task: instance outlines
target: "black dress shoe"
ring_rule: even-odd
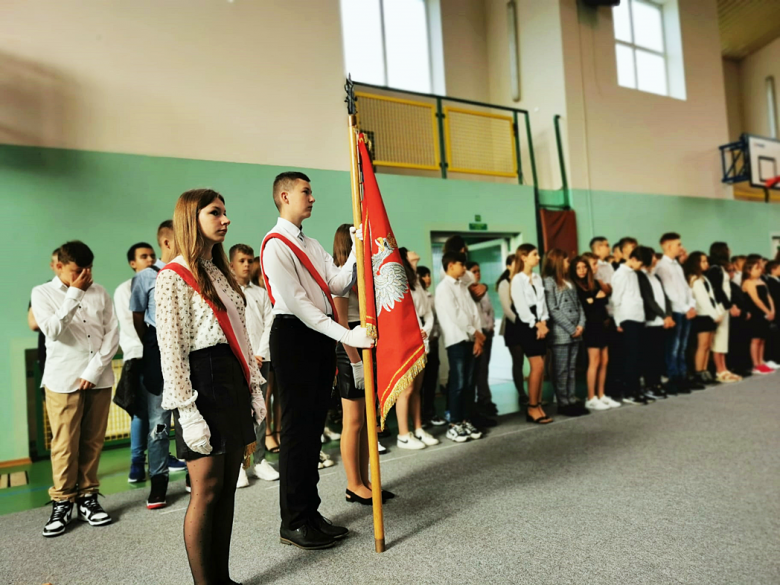
[[[497,426],[498,422],[496,420],[479,415],[477,415],[472,418],[471,422],[479,429],[491,428]]]
[[[576,417],[581,416],[584,414],[583,410],[579,409],[576,404],[569,404],[569,405],[558,406],[558,413],[567,416],[572,417]],[[584,412],[588,412],[586,408]]]
[[[324,534],[309,524],[305,524],[294,530],[283,527],[280,530],[280,543],[295,546],[304,550],[316,550],[328,548],[333,546],[337,543],[335,538]]]
[[[696,379],[693,379],[688,382],[688,386],[690,390],[697,391],[706,389],[706,386]]]
[[[320,532],[327,536],[331,537],[335,539],[340,539],[346,536],[349,532],[348,528],[335,525],[328,519],[318,514],[311,520],[311,525]]]

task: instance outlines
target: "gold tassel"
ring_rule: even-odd
[[[252,455],[255,451],[257,446],[257,442],[253,442],[245,447],[244,456],[242,465],[244,469],[248,469],[251,463],[251,459]]]
[[[399,395],[413,383],[415,377],[423,371],[427,362],[427,355],[423,354],[419,359],[414,362],[403,376],[398,380],[385,403],[384,408],[381,414],[381,421],[380,428],[384,431],[386,418],[389,412],[396,402]]]

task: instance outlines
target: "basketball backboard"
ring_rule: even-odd
[[[743,134],[738,141],[724,145],[720,147],[722,159],[723,171],[722,182],[730,184],[748,182],[752,187],[766,189],[767,182],[780,176],[780,140],[748,134]],[[776,183],[771,189],[780,191],[780,183]]]

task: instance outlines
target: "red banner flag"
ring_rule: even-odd
[[[411,385],[416,375],[423,371],[426,363],[426,355],[419,324],[403,264],[377,183],[364,137],[361,133],[358,140],[363,186],[362,211],[366,301],[366,324],[369,330],[376,333],[377,391],[380,405],[381,425],[383,429],[387,415],[401,392]]]

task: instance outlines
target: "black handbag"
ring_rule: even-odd
[[[137,390],[140,386],[141,368],[141,359],[131,359],[124,362],[122,372],[116,387],[116,391],[113,398],[113,402],[128,413],[132,417],[135,412],[136,398]]]

